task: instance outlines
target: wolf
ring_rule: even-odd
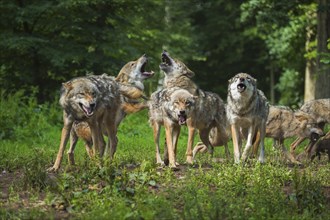
[[[210,143],[213,147],[218,146],[224,146],[225,148],[225,153],[227,158],[231,157],[230,156],[230,154],[227,143],[228,143],[230,135],[231,134],[227,131],[228,129],[226,120],[222,120],[224,121],[219,126],[211,128],[209,135],[209,141]],[[198,142],[195,146],[193,150],[193,159],[195,158],[198,152],[199,152],[203,153],[207,151],[207,146],[202,142]],[[224,114],[226,114],[225,111]]]
[[[313,161],[316,156],[317,156],[320,161],[321,157],[321,153],[327,153],[328,157],[328,162],[330,162],[330,132],[328,132],[327,135],[326,135],[319,140],[312,148],[310,153],[311,157],[311,161]]]
[[[69,138],[70,133],[72,126],[75,121],[83,121],[87,123],[89,127],[94,145],[94,154],[99,153],[101,155],[104,148],[104,143],[101,131],[100,124],[104,124],[108,135],[108,142],[107,147],[111,149],[115,149],[117,144],[116,137],[117,127],[115,121],[116,116],[118,113],[121,105],[121,101],[118,84],[116,83],[114,78],[104,74],[102,75],[90,75],[88,76],[75,78],[62,84],[61,93],[59,102],[63,110],[63,127],[62,129],[60,145],[56,160],[54,164],[48,171],[58,171],[61,163],[65,147]]]
[[[188,118],[190,118],[195,106],[196,97],[192,95],[188,90],[182,89],[178,87],[171,87],[173,88],[163,89],[155,92],[151,95],[149,105],[149,122],[153,128],[154,134],[154,139],[156,146],[156,159],[158,164],[164,165],[165,163],[161,160],[160,153],[159,143],[160,127],[162,124],[165,128],[166,134],[166,143],[167,147],[165,149],[166,160],[168,160],[170,167],[175,168],[178,164],[176,161],[176,151],[177,143],[180,132],[180,126],[185,125]]]
[[[197,129],[203,142],[208,147],[211,155],[213,151],[213,148],[209,142],[208,137],[209,132],[212,127],[216,126],[223,121],[225,109],[224,104],[220,97],[216,94],[209,92],[205,92],[199,88],[191,79],[195,74],[180,60],[172,58],[167,51],[163,51],[161,56],[162,62],[160,65],[160,69],[165,73],[164,84],[164,90],[178,87],[186,90],[191,94],[197,97],[195,102],[198,107],[193,109],[191,116],[187,119],[186,124],[188,128],[188,140],[186,154],[187,157],[186,162],[190,164],[193,163],[192,154],[192,149],[194,138],[196,128]],[[155,104],[160,102],[157,98],[163,91],[156,91],[152,96],[149,107],[149,114],[151,118],[150,123],[153,129],[154,139],[156,146],[156,159],[158,164],[164,164],[160,157],[159,150],[159,138],[161,125],[164,125],[166,133],[172,132],[172,128],[162,122],[167,120],[167,114],[162,116],[166,119],[160,120],[153,120],[153,115],[157,115],[157,111],[159,112],[164,106]],[[175,161],[175,156],[167,155],[165,150],[165,157],[169,156],[171,167],[175,168],[177,164]],[[172,143],[166,139],[167,144],[171,144],[170,149],[176,149],[176,140]]]
[[[323,130],[324,130],[325,125],[330,123],[330,100],[329,98],[327,99],[322,99],[312,100],[307,102],[300,107],[300,110],[308,114],[315,119],[317,124],[319,125],[317,126]],[[305,137],[299,137],[291,144],[290,149],[291,154],[294,156],[294,152],[297,146],[305,140]],[[310,146],[314,144],[310,143],[309,143]]]
[[[155,73],[152,71],[146,71],[146,66],[148,62],[148,58],[145,54],[136,60],[126,63],[121,69],[119,73],[115,79],[119,87],[119,91],[121,96],[121,107],[115,120],[117,128],[120,123],[126,116],[128,114],[137,112],[147,108],[147,104],[145,101],[141,102],[140,100],[141,98],[145,100],[147,99],[144,95],[144,80],[151,78]],[[67,153],[69,162],[71,165],[75,164],[74,159],[74,150],[79,137],[83,139],[85,143],[86,151],[91,158],[93,155],[92,147],[93,143],[90,128],[86,122],[82,122],[76,121],[73,125],[70,136],[70,148]],[[112,149],[115,150],[109,153],[112,158],[116,149]],[[106,134],[105,130],[102,125],[103,134]]]
[[[266,129],[266,123],[269,110],[269,104],[263,92],[257,89],[257,80],[245,72],[237,74],[229,80],[226,111],[229,124],[230,124],[234,149],[234,157],[235,163],[240,163],[240,160],[246,161],[250,148],[251,148],[253,139],[258,132],[260,135],[260,143],[261,147],[259,159],[260,162],[264,162],[264,141]],[[241,157],[241,147],[243,138],[247,140],[244,150]]]
[[[308,114],[300,110],[294,111],[288,107],[284,106],[275,106],[271,105],[269,108],[269,113],[266,124],[266,137],[273,138],[275,146],[281,148],[283,152],[287,159],[294,163],[300,164],[295,157],[288,153],[288,152],[284,145],[284,139],[291,137],[313,138],[315,136],[313,135],[322,136],[324,132],[314,123],[314,119]],[[254,153],[256,153],[259,141],[257,140],[254,145]]]
[[[173,87],[168,89],[164,89],[157,92],[153,93],[150,99],[150,125],[164,125],[166,134],[166,142],[167,148],[165,148],[165,162],[168,158],[170,168],[175,168],[178,164],[176,161],[176,153],[177,143],[180,132],[180,126],[185,125],[190,126],[199,131],[199,135],[204,144],[209,149],[211,145],[208,138],[210,130],[214,127],[222,128],[220,126],[225,118],[225,110],[223,100],[217,95],[210,92],[204,92],[204,97],[195,96],[188,91],[177,87]],[[159,130],[153,130],[158,132],[154,134],[156,146],[156,155],[157,163],[163,164],[164,163],[161,159],[159,151]]]

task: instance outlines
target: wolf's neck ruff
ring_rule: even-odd
[[[249,99],[245,102],[241,102],[243,101],[240,99],[236,99],[233,97],[231,91],[229,94],[228,104],[235,106],[235,108],[231,108],[231,111],[235,114],[239,116],[244,116],[248,114],[248,113],[256,106],[251,104],[254,102],[259,102],[259,98],[257,94],[257,90],[255,88],[253,92],[253,93]]]

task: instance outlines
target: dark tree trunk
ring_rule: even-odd
[[[330,98],[330,69],[329,65],[324,64],[320,62],[322,53],[329,53],[329,49],[327,49],[327,41],[330,37],[330,5],[329,0],[318,0],[317,23],[317,50],[318,54],[317,61],[317,75],[315,91],[315,99],[324,98]]]

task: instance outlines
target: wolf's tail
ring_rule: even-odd
[[[144,109],[148,108],[148,107],[147,103],[143,102],[134,103],[130,103],[124,102],[126,103],[122,103],[122,108],[126,114],[129,114],[138,112]]]

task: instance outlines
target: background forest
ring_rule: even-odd
[[[295,166],[287,162],[279,150],[272,147],[273,139],[266,138],[266,164],[260,164],[252,158],[246,166],[234,164],[233,157],[225,159],[224,147],[215,148],[215,157],[220,161],[212,162],[207,154],[199,154],[193,166],[185,164],[185,153],[188,133],[187,127],[182,126],[177,151],[177,160],[181,164],[178,172],[166,167],[159,167],[155,162],[155,145],[146,110],[127,116],[119,128],[117,135],[119,143],[114,160],[89,158],[82,141],[78,142],[75,152],[76,165],[70,165],[65,158],[58,173],[46,172],[53,165],[58,151],[63,123],[62,113],[58,101],[61,84],[70,79],[90,73],[116,75],[124,64],[146,53],[150,57],[148,69],[156,72],[155,76],[145,82],[147,96],[156,90],[163,76],[159,69],[162,49],[166,49],[172,56],[181,60],[195,73],[194,81],[204,90],[216,92],[226,101],[228,80],[237,73],[246,72],[257,78],[259,87],[271,102],[297,108],[306,100],[317,98],[330,98],[330,8],[328,0],[109,0],[0,0],[0,219],[185,219],[291,219],[295,220],[330,219],[330,164],[326,157],[312,161],[304,161],[302,166]],[[307,145],[307,139],[297,150],[297,154],[303,152],[303,145]],[[295,139],[285,139],[287,149]],[[231,140],[228,146],[233,156],[233,148]],[[162,132],[160,140],[165,138]]]
[[[196,74],[195,80],[201,88],[219,93],[225,100],[228,79],[238,72],[246,72],[258,79],[258,85],[272,102],[296,107],[307,99],[330,97],[329,76],[329,29],[330,25],[329,4],[328,0],[290,0],[251,0],[247,1],[201,0],[58,0],[51,1],[35,0],[28,1],[21,0],[1,0],[0,5],[0,86],[3,96],[23,89],[26,95],[36,94],[39,102],[52,101],[57,95],[62,82],[92,72],[96,74],[107,73],[115,76],[124,64],[146,53],[151,58],[149,67],[159,74],[149,81],[147,93],[155,92],[159,79],[164,74],[159,72],[160,54],[164,48],[173,56],[183,60]]]

